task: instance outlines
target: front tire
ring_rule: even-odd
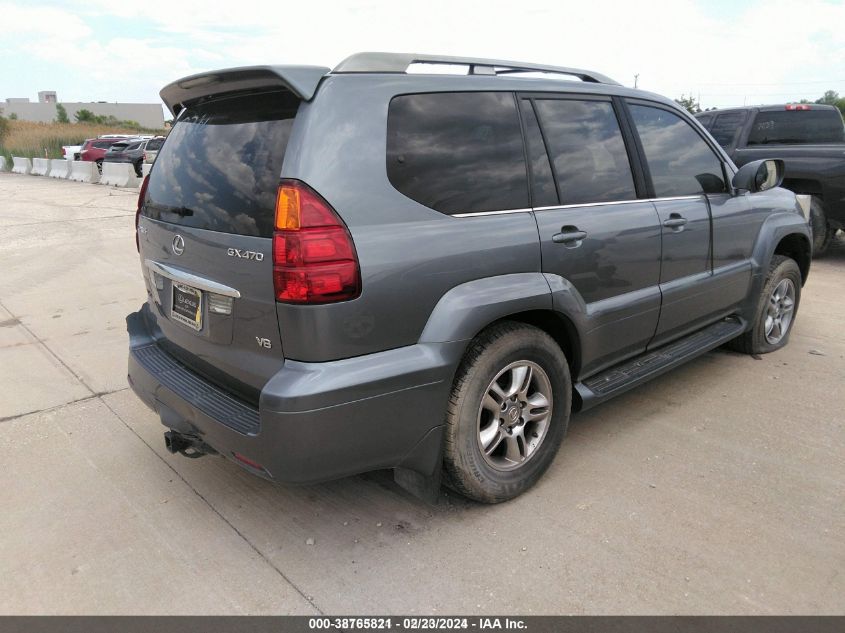
[[[745,354],[760,354],[772,352],[783,347],[787,344],[800,302],[802,275],[797,264],[793,259],[780,255],[774,255],[770,264],[769,271],[756,307],[753,328],[728,344],[731,349]]]
[[[564,354],[554,339],[536,327],[514,322],[503,322],[489,328],[472,342],[457,372],[447,412],[444,457],[447,484],[463,495],[480,502],[496,503],[512,499],[534,485],[550,465],[565,434],[571,410],[572,390],[569,368]]]

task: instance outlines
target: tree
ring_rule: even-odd
[[[845,115],[845,98],[841,97],[835,90],[827,90],[821,98],[816,100],[815,103],[820,104],[834,105]]]
[[[682,94],[680,98],[674,100],[692,114],[696,114],[702,111],[699,103],[692,96],[686,97]]]
[[[57,114],[56,118],[56,122],[61,123],[70,123],[65,107],[61,104],[57,103],[56,106],[56,110]]]
[[[87,109],[81,109],[74,114],[76,122],[83,123],[91,123],[96,122],[96,117],[93,112]]]

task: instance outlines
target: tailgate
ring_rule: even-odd
[[[284,360],[278,324],[273,285],[272,245],[275,199],[287,142],[300,101],[290,91],[274,90],[216,98],[185,109],[159,152],[146,189],[139,220],[140,252],[159,344],[186,365],[249,401],[256,402],[261,388],[280,368]]]

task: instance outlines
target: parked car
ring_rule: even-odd
[[[219,454],[255,474],[278,482],[309,483],[377,469],[394,468],[397,482],[422,497],[436,498],[441,479],[473,500],[505,501],[527,490],[551,464],[572,414],[595,406],[724,343],[750,355],[771,352],[787,343],[810,267],[810,233],[794,194],[781,187],[782,161],[756,160],[739,169],[694,119],[669,99],[622,86],[592,71],[480,59],[365,53],[348,58],[334,68],[270,66],[215,71],[175,81],[160,92],[177,121],[141,189],[136,219],[138,248],[148,295],[140,310],[126,317],[130,340],[128,378],[136,394],[161,417],[168,450],[188,455]],[[406,73],[417,61],[469,69],[466,75]]]
[[[727,109],[702,113],[696,116],[726,151],[735,163],[740,166],[763,157],[777,157],[785,162],[785,173],[783,187],[796,193],[811,195],[811,222],[815,254],[823,254],[838,229],[845,229],[845,125],[840,111],[835,106],[815,104],[782,104],[778,105]]]
[[[157,136],[146,140],[144,147],[144,162],[150,164],[154,162],[159,150],[164,142],[165,137],[161,136]]]
[[[82,145],[67,145],[62,147],[62,155],[64,159],[71,160],[79,160],[76,158],[82,148]]]
[[[103,158],[104,162],[131,163],[134,167],[137,176],[142,177],[142,165],[145,163],[152,163],[164,141],[164,137],[154,137],[150,138],[127,138],[111,145]]]
[[[120,136],[104,136],[93,139],[86,140],[79,153],[78,160],[87,161],[93,161],[97,163],[98,170],[102,171],[102,164],[105,154],[112,145],[116,143],[122,142],[127,138],[124,134]]]

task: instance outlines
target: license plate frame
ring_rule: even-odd
[[[170,313],[171,319],[196,331],[202,330],[203,295],[202,291],[198,289],[184,284],[173,282],[171,293],[171,306]]]

